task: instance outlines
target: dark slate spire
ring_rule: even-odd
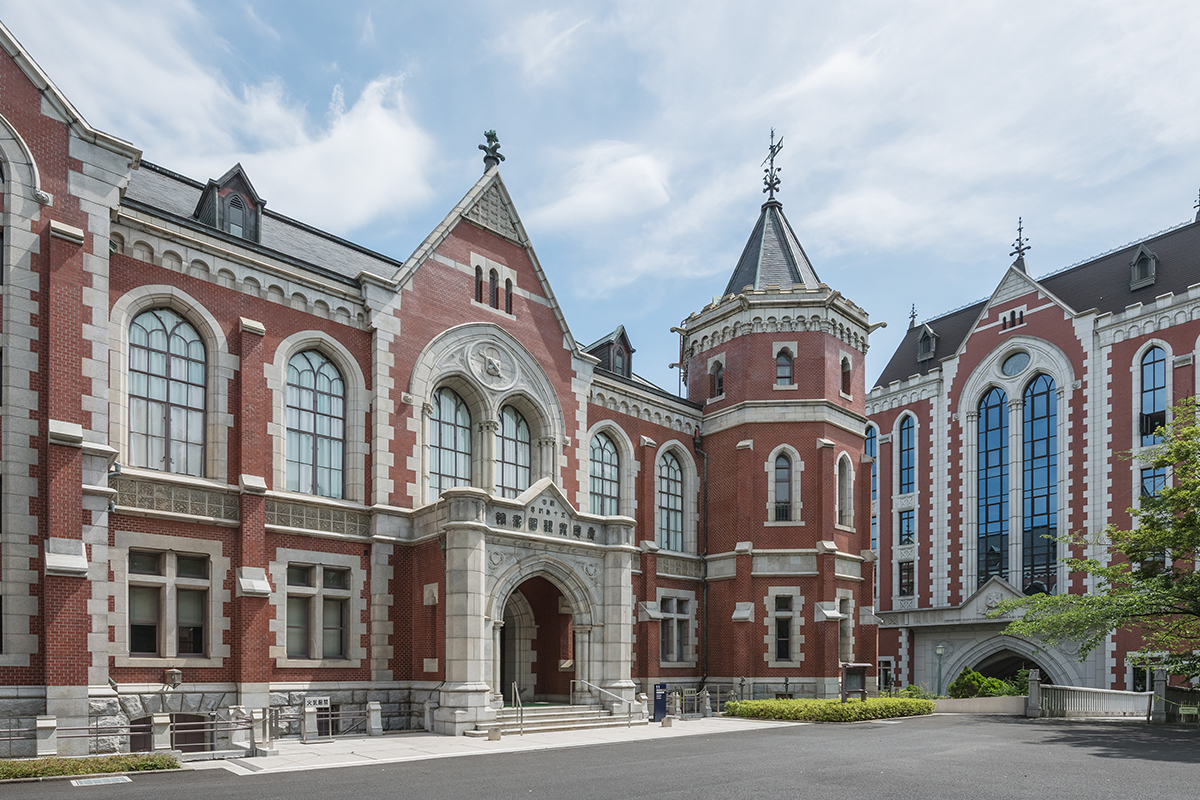
[[[774,160],[783,145],[783,138],[776,144],[772,128],[772,140],[768,158],[763,162],[770,161],[770,166],[765,170],[764,191],[769,193],[769,199],[763,204],[760,216],[725,290],[724,295],[740,293],[747,285],[759,290],[771,284],[786,289],[797,283],[815,288],[819,280],[795,234],[783,213],[783,206],[774,196],[779,187],[778,169],[774,165]]]
[[[1026,265],[1024,259],[1024,253],[1031,249],[1028,243],[1028,238],[1023,237],[1023,222],[1021,217],[1019,217],[1018,224],[1018,236],[1014,244],[1014,250],[1009,254],[1017,257],[1012,266],[1023,272],[1027,272]]]

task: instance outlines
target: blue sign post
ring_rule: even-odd
[[[654,684],[654,696],[653,721],[659,722],[667,716],[667,684],[663,683]]]

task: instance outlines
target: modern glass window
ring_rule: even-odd
[[[899,525],[898,540],[898,545],[911,545],[915,543],[915,511],[911,510],[900,511],[898,521]]]
[[[433,409],[430,422],[430,488],[431,500],[437,498],[445,489],[471,485],[471,416],[466,404],[459,395],[449,388],[441,388],[434,393],[432,400]]]
[[[286,650],[288,658],[301,659],[343,659],[348,657],[349,629],[350,569],[318,565],[290,565],[287,569],[286,634]]]
[[[781,349],[776,357],[776,385],[791,385],[793,382],[793,358],[791,353],[786,349]]]
[[[619,484],[620,464],[618,451],[612,439],[606,433],[598,433],[593,437],[590,447],[590,509],[593,514],[610,516],[619,514]]]
[[[1026,595],[1054,592],[1056,584],[1057,484],[1056,389],[1052,378],[1043,374],[1037,376],[1025,390],[1023,401],[1023,486],[1022,490],[1023,546],[1023,590]]]
[[[1008,414],[1006,394],[1000,388],[992,388],[982,399],[978,408],[977,520],[978,582],[982,584],[993,576],[1008,578],[1008,502],[1009,490],[1008,455]]]
[[[912,596],[915,592],[915,573],[913,561],[898,562],[898,595],[903,597],[906,596]]]
[[[207,557],[166,552],[130,551],[128,555],[128,598],[129,652],[131,656],[154,657],[176,657],[205,656],[207,649],[208,593],[210,589],[209,562]]]
[[[1141,479],[1140,494],[1142,498],[1153,497],[1157,497],[1166,486],[1167,478],[1167,472],[1166,468],[1143,468],[1141,471]]]
[[[344,493],[345,420],[345,384],[336,366],[323,353],[314,350],[297,353],[289,360],[286,397],[287,445],[287,487],[289,491],[301,492],[340,499]]]
[[[852,527],[854,523],[853,508],[853,482],[852,471],[849,459],[843,456],[838,463],[838,524],[847,527]]]
[[[1141,391],[1139,425],[1140,442],[1143,447],[1159,444],[1163,439],[1154,432],[1166,424],[1167,393],[1166,388],[1166,361],[1165,352],[1162,347],[1154,346],[1146,351],[1141,360]]]
[[[864,445],[864,453],[873,459],[871,467],[871,494],[872,504],[871,527],[871,550],[878,549],[878,516],[875,510],[875,502],[878,498],[878,434],[874,426],[867,427]]]
[[[791,521],[792,513],[792,461],[786,454],[779,454],[775,460],[774,471],[774,521]]]
[[[496,485],[498,493],[503,497],[514,498],[529,487],[531,450],[530,441],[530,429],[523,416],[512,406],[505,406],[501,409],[498,436],[498,449],[496,467]]]
[[[129,373],[129,464],[133,466],[203,477],[205,467],[206,357],[205,347],[194,327],[173,310],[163,308],[144,312],[135,318],[130,328]]]
[[[900,425],[899,438],[899,494],[905,494],[912,493],[915,489],[915,424],[912,416],[905,416]]]
[[[658,513],[658,546],[666,550],[683,551],[683,477],[679,461],[673,453],[667,452],[660,458],[657,471],[658,485],[657,497]]]
[[[690,599],[675,597],[662,597],[659,604],[662,617],[660,625],[660,660],[666,662],[681,662],[687,660],[688,652],[691,605]]]

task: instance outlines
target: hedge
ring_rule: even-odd
[[[726,704],[724,712],[728,715],[748,718],[824,722],[848,722],[932,714],[935,708],[934,701],[904,698],[870,698],[864,701],[852,699],[845,703],[837,699],[821,700],[795,700],[787,699],[769,700],[731,701]]]
[[[181,766],[174,756],[163,754],[121,754],[116,755],[76,758],[53,757],[23,760],[0,760],[0,780],[57,776],[78,775],[139,771],[177,769]]]

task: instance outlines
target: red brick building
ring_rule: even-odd
[[[838,691],[839,663],[876,661],[863,359],[870,325],[865,312],[818,279],[772,193],[722,299],[685,319],[679,331],[688,400],[637,378],[624,328],[586,347],[575,340],[490,153],[482,177],[406,260],[393,259],[272,212],[240,165],[201,182],[142,160],[136,147],[90,128],[9,33],[0,27],[0,161],[3,171],[3,526],[0,532],[0,717],[55,715],[61,725],[122,724],[158,713],[200,717],[234,707],[296,709],[313,693],[347,710],[381,702],[385,727],[461,732],[490,721],[515,690],[528,700],[628,703],[654,683],[739,685],[820,697]]]

